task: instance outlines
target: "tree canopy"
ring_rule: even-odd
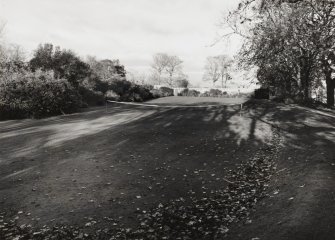
[[[324,82],[327,89],[327,104],[333,106],[334,104],[334,83],[335,63],[334,59],[335,45],[335,2],[328,0],[274,0],[270,1],[258,0],[250,0],[248,1],[241,1],[237,9],[229,14],[227,19],[227,23],[235,33],[244,37],[245,41],[242,49],[240,53],[240,62],[245,66],[253,65],[258,67],[257,77],[261,84],[271,88],[274,93],[286,97],[292,97],[306,101],[310,99],[313,91],[322,90]]]
[[[54,48],[52,44],[47,43],[43,45],[40,45],[35,52],[33,57],[30,61],[30,66],[33,71],[40,69],[44,71],[53,70],[56,78],[64,78],[68,80],[73,86],[78,87],[79,83],[83,80],[90,75],[90,66],[77,57],[75,53],[70,50],[62,50],[58,47]]]

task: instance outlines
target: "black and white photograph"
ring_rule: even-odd
[[[0,0],[0,240],[335,240],[335,0]]]

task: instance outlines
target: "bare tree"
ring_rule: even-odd
[[[217,81],[218,81],[220,77],[220,73],[218,61],[217,61],[216,57],[207,57],[205,66],[205,70],[203,78],[204,81],[210,81],[213,83],[213,87]]]
[[[156,81],[159,85],[163,83],[167,84],[169,87],[173,87],[177,79],[180,79],[180,76],[184,76],[186,75],[182,73],[182,65],[183,61],[177,56],[167,55],[169,54],[163,53],[158,53],[153,56],[153,64],[150,66],[152,67],[154,71],[153,76],[156,77]]]
[[[24,62],[26,60],[26,56],[25,52],[21,46],[16,44],[12,44],[7,50],[8,60],[12,62]]]
[[[181,75],[182,69],[182,65],[183,61],[177,56],[169,56],[168,59],[166,67],[166,71],[168,75],[168,79],[167,77],[165,81],[171,88],[174,85],[175,77],[177,77],[177,75]]]
[[[161,83],[161,79],[162,75],[165,70],[166,69],[169,57],[166,53],[158,53],[153,56],[153,63],[151,66],[154,70],[156,74],[153,75],[157,75],[157,82],[159,86]]]
[[[214,57],[217,62],[219,73],[221,80],[221,86],[226,88],[227,86],[227,81],[231,79],[231,75],[230,72],[232,67],[233,61],[229,56],[225,55],[221,55]]]
[[[22,47],[16,44],[7,44],[2,41],[1,40],[1,35],[3,30],[4,29],[0,27],[0,63],[10,63],[22,64],[25,62],[26,58],[26,54]]]

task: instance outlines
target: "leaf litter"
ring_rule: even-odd
[[[146,211],[138,211],[137,219],[139,224],[137,228],[130,228],[119,223],[117,219],[107,218],[111,223],[109,228],[97,229],[87,232],[88,229],[95,225],[98,222],[91,220],[81,227],[67,225],[45,226],[38,230],[34,229],[31,225],[18,225],[15,219],[7,221],[4,220],[4,213],[0,214],[0,239],[15,239],[19,240],[32,239],[109,239],[208,239],[220,239],[225,237],[229,232],[229,228],[232,224],[243,221],[247,224],[253,224],[249,216],[252,209],[260,200],[267,196],[268,183],[273,174],[276,174],[275,160],[280,146],[279,142],[280,140],[278,133],[274,131],[274,136],[271,143],[257,151],[253,157],[245,162],[237,165],[236,170],[229,171],[227,175],[224,179],[227,184],[221,190],[211,191],[207,193],[205,197],[198,197],[192,194],[184,198],[178,198],[165,203],[159,203],[158,206]],[[140,194],[135,198],[141,199]],[[256,237],[252,239],[260,239]]]

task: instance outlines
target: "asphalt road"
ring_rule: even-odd
[[[184,196],[192,192],[199,195],[207,194],[202,185],[211,190],[222,187],[225,183],[222,179],[226,171],[248,156],[272,136],[266,124],[260,125],[251,132],[252,120],[243,116],[239,106],[223,106],[221,102],[217,108],[157,108],[112,104],[108,105],[107,112],[105,107],[82,113],[39,120],[25,120],[0,122],[0,209],[10,219],[17,217],[18,224],[27,223],[37,226],[59,223],[85,224],[85,217],[101,219],[107,217],[133,224],[135,211],[139,208],[145,209],[178,197]],[[200,169],[207,171],[200,177],[193,173]],[[251,134],[258,136],[249,141]]]
[[[191,194],[200,198],[208,195],[208,192],[223,188],[228,183],[223,180],[228,171],[235,168],[238,163],[252,157],[256,151],[269,143],[273,137],[271,129],[277,128],[283,138],[282,149],[278,157],[278,171],[269,183],[268,198],[260,202],[251,216],[252,224],[239,223],[229,231],[229,239],[334,239],[334,187],[335,181],[334,122],[335,116],[334,112],[319,111],[292,105],[286,105],[261,101],[248,104],[241,110],[239,105],[227,105],[221,102],[216,107],[188,108],[166,108],[109,104],[107,108],[103,107],[82,113],[39,120],[0,121],[0,212],[4,219],[15,219],[18,225],[25,223],[38,227],[45,225],[64,224],[83,226],[89,221],[96,221],[93,228],[123,223],[131,226],[136,225],[136,214],[174,199],[187,196]],[[156,99],[162,104],[178,104],[179,98]],[[195,99],[189,99],[188,105]]]

